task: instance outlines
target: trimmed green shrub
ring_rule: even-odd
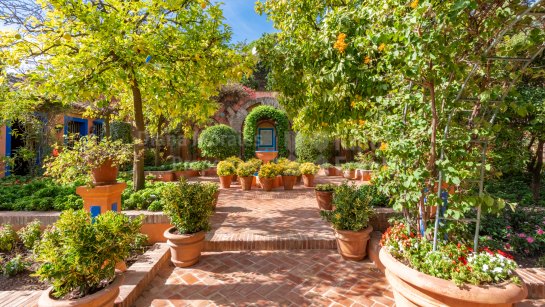
[[[306,162],[308,163],[302,163],[300,166],[300,170],[302,174],[307,175],[314,175],[319,171],[320,167],[310,162]]]
[[[333,143],[331,139],[325,136],[318,135],[307,136],[298,132],[295,139],[295,149],[298,162],[310,162],[320,164],[327,162],[331,159],[334,153],[334,147]]]
[[[23,244],[27,249],[32,250],[36,242],[38,242],[40,238],[41,234],[41,222],[37,220],[34,220],[18,231],[17,232],[17,236],[18,234],[19,238]]]
[[[154,183],[147,182],[145,188],[136,192],[129,188],[124,191],[122,195],[122,202],[123,210],[138,210],[161,211],[164,205],[164,201],[162,198],[162,193],[164,188],[171,183],[157,182],[152,182]]]
[[[249,162],[244,162],[240,164],[239,165],[236,172],[236,173],[238,176],[243,177],[253,176],[257,170],[257,169],[253,163]]]
[[[227,176],[235,174],[236,170],[235,165],[234,167],[233,163],[226,161],[222,161],[218,163],[217,168],[217,172],[218,176]]]
[[[358,188],[355,184],[349,185],[345,182],[343,184],[335,188],[333,202],[335,209],[331,211],[322,210],[320,213],[324,219],[331,223],[334,229],[341,230],[359,231],[368,227],[369,220],[374,215],[374,211],[371,205],[372,197],[362,193],[358,193]]]
[[[122,140],[123,143],[127,144],[132,143],[132,128],[131,124],[123,122],[117,121],[115,121],[110,124],[110,128],[111,138],[114,141],[118,140]]]
[[[234,129],[226,125],[221,124],[219,125],[211,126],[203,131],[200,135],[198,141],[198,147],[201,151],[202,156],[222,160],[232,156],[237,156],[240,152],[240,138]]]
[[[258,132],[257,126],[259,121],[265,119],[275,121],[275,127],[278,139],[278,153],[279,157],[287,157],[288,155],[286,137],[289,127],[289,121],[287,115],[284,111],[275,108],[271,106],[259,106],[254,108],[246,118],[243,131],[244,149],[244,158],[249,159],[255,157],[256,143],[255,145],[257,130]]]

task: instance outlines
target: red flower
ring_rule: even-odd
[[[482,249],[491,255],[492,255],[496,254],[488,248],[489,247],[485,247]]]
[[[458,259],[459,261],[465,265],[467,265],[467,263],[468,263],[466,258],[462,256],[461,255]]]
[[[497,250],[497,253],[502,256],[509,259],[514,259],[514,257],[508,253],[501,250]]]

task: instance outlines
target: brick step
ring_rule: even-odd
[[[535,300],[527,299],[529,300],[525,300],[514,305],[516,307],[541,307],[545,306],[545,299],[539,300]]]
[[[523,281],[526,285],[528,289],[528,299],[538,300],[545,299],[545,269],[541,268],[522,268],[517,270],[517,272]],[[545,305],[538,305],[541,306],[545,306]],[[532,306],[531,304],[527,306]]]
[[[205,251],[248,251],[271,250],[301,250],[324,249],[336,249],[336,241],[333,234],[330,236],[310,236],[302,234],[275,235],[273,234],[259,234],[245,233],[241,234],[227,233],[222,234],[214,233],[208,233],[205,244]]]

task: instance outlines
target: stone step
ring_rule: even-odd
[[[336,249],[336,242],[333,233],[330,237],[324,236],[311,236],[303,234],[288,234],[284,235],[245,233],[208,233],[205,244],[205,251],[217,252],[222,251],[248,251],[271,250],[301,250],[324,249]]]
[[[517,270],[517,272],[523,281],[526,285],[528,289],[528,299],[535,299],[533,300],[545,299],[545,268],[522,268]],[[545,306],[544,304],[539,306]]]

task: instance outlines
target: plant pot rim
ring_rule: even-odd
[[[85,304],[90,304],[99,297],[109,295],[110,291],[119,292],[119,288],[122,284],[124,280],[124,276],[122,272],[118,270],[116,270],[114,279],[109,285],[102,289],[90,295],[85,296],[77,299],[63,300],[54,299],[51,294],[53,287],[49,287],[48,289],[44,290],[38,301],[38,306],[66,307],[69,306],[77,306]],[[118,294],[115,294],[115,298],[117,298]]]
[[[520,301],[527,297],[528,291],[524,283],[520,286],[506,281],[500,284],[490,285],[489,284],[478,286],[470,284],[465,284],[461,287],[457,286],[454,282],[425,274],[405,265],[393,257],[385,248],[381,248],[379,255],[379,259],[389,272],[400,279],[421,289],[454,299],[471,302],[494,305],[495,304],[502,304]]]
[[[202,234],[200,233],[204,234],[205,232],[201,230],[201,231],[195,233],[187,234],[173,234],[174,231],[178,229],[174,226],[171,227],[165,230],[164,234],[163,234],[166,239],[181,239],[193,237]]]
[[[358,231],[347,230],[343,230],[335,229],[334,227],[335,232],[342,234],[348,234],[361,233],[370,234],[373,230],[373,229],[372,225],[368,225],[367,227],[363,229]]]

